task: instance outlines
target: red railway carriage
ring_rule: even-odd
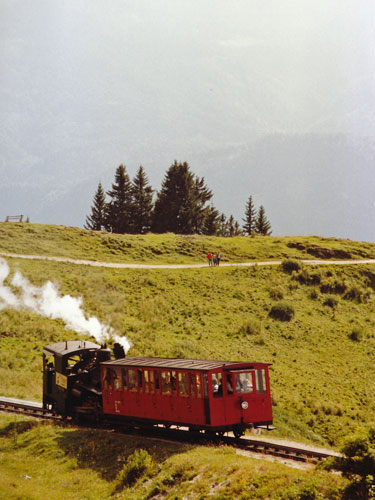
[[[132,421],[140,421],[151,424],[162,423],[167,426],[171,424],[220,433],[231,430],[239,437],[247,427],[269,427],[272,423],[272,412],[268,368],[267,363],[249,363],[141,357],[127,357],[111,361],[106,361],[100,364],[103,409],[103,413],[120,417]]]

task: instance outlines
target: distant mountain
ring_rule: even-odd
[[[214,193],[214,204],[220,210],[241,220],[248,195],[253,194],[256,205],[263,204],[275,234],[316,234],[375,240],[375,228],[370,216],[374,210],[375,188],[374,176],[375,92],[371,46],[361,39],[362,31],[348,38],[341,33],[339,20],[352,23],[356,8],[351,15],[329,6],[310,3],[309,9],[296,9],[274,0],[257,7],[254,2],[238,1],[235,7],[221,0],[213,10],[209,1],[200,2],[198,10],[193,4],[164,0],[164,10],[141,0],[133,4],[113,0],[110,7],[100,0],[88,9],[76,2],[15,1],[4,1],[0,8],[0,111],[2,119],[0,130],[0,218],[22,212],[35,222],[79,225],[83,224],[99,181],[109,190],[117,166],[124,162],[132,178],[139,165],[143,165],[154,188],[159,188],[165,172],[174,160],[189,162],[194,173],[204,177]],[[329,23],[330,29],[322,30],[322,23]],[[361,27],[368,22],[361,16]]]

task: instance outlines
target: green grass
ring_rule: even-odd
[[[278,268],[236,268],[169,270],[118,270],[80,267],[68,264],[7,259],[13,269],[19,269],[36,286],[52,278],[60,287],[61,293],[82,296],[86,313],[95,316],[128,337],[133,345],[129,354],[175,357],[213,358],[231,360],[260,360],[272,363],[271,374],[275,419],[279,435],[325,443],[336,443],[351,429],[371,424],[375,411],[375,403],[371,392],[375,382],[373,363],[375,351],[374,328],[375,324],[374,293],[368,282],[373,272],[369,265],[339,268],[327,267],[309,272],[320,272],[322,283],[343,281],[349,289],[352,283],[369,294],[364,303],[343,299],[344,293],[335,295],[339,305],[334,309],[324,305],[327,294],[320,291],[319,287],[299,283],[298,275],[288,275]],[[73,331],[66,331],[63,322],[50,320],[26,311],[2,310],[0,314],[0,366],[1,392],[5,395],[41,399],[40,351],[45,344],[78,336]],[[272,306],[280,302],[275,298],[275,288],[283,297],[282,302],[293,304],[295,315],[291,321],[278,321],[268,316]],[[361,329],[361,340],[350,339],[353,329]]]
[[[307,259],[315,258],[325,249],[338,258],[375,258],[375,244],[357,242],[332,238],[310,237],[239,237],[229,238],[188,235],[175,235],[171,233],[159,235],[152,234],[142,235],[115,235],[104,232],[89,231],[77,228],[59,226],[13,223],[0,223],[0,251],[15,253],[67,257],[79,259],[98,260],[109,262],[130,263],[181,264],[205,262],[205,257],[209,251],[216,252],[221,249],[223,262],[242,262],[246,261],[290,258]]]
[[[7,258],[12,273],[19,269],[36,287],[52,279],[59,287],[61,293],[83,298],[84,310],[129,338],[133,345],[129,354],[233,360],[258,360],[272,363],[270,369],[276,432],[272,435],[337,446],[345,436],[357,429],[364,429],[374,423],[375,403],[373,392],[375,377],[373,366],[375,351],[375,269],[372,265],[303,267],[290,273],[283,271],[282,266],[159,270],[93,268],[64,263]],[[120,236],[92,233],[77,229],[21,224],[0,224],[0,251],[29,254],[36,253],[123,262],[135,262],[143,251],[143,262],[196,262],[203,259],[208,245],[222,250],[228,260],[294,259],[312,256],[305,251],[313,246],[349,253],[354,257],[373,257],[373,244],[318,238],[236,238],[227,240],[202,237],[180,237],[173,235]],[[41,400],[41,350],[45,344],[78,337],[76,333],[65,329],[63,322],[43,318],[27,310],[19,311],[4,309],[0,311],[0,393],[4,395]],[[258,465],[250,477],[262,478],[259,486],[253,488],[236,469],[229,476],[237,479],[225,483],[229,468],[210,475],[207,471],[199,472],[189,486],[195,494],[194,485],[207,496],[212,489],[218,498],[235,498],[233,484],[237,484],[243,498],[259,498],[255,494],[271,481],[278,481],[286,488],[286,474]],[[66,453],[61,460],[53,456],[45,469],[46,455],[30,461],[31,447],[17,448],[17,463],[27,462],[39,464],[44,475],[41,484],[48,484],[50,471],[67,476],[58,484],[77,480],[77,489],[86,491],[89,499],[94,474],[101,475],[96,468],[78,461],[72,469]],[[10,498],[45,498],[43,487],[32,497],[29,480],[20,481],[20,474],[9,472],[5,482]],[[207,459],[213,471],[216,456],[222,462],[221,450],[212,449],[207,451],[190,450],[174,455],[195,464],[199,454]],[[288,321],[279,321],[269,316],[272,307],[281,303],[292,305],[295,315]],[[166,498],[180,498],[180,490],[171,488],[161,473],[149,487],[168,492]],[[97,486],[103,489],[102,499],[112,494],[118,480],[105,478]],[[102,242],[106,239],[114,240],[124,250],[112,254]],[[0,457],[6,470],[11,469],[10,448]],[[70,493],[63,496],[65,486],[57,489],[55,498],[84,498]],[[125,498],[141,498],[139,481]],[[17,480],[26,486],[24,493],[8,490]],[[192,255],[184,255],[185,244],[192,248]],[[44,429],[29,431],[41,433],[38,439],[43,441]],[[253,492],[253,497],[242,494],[244,490]],[[268,498],[297,498],[286,495]],[[35,477],[34,469],[25,474]],[[69,432],[55,429],[47,432]],[[298,487],[291,481],[288,487]]]
[[[237,455],[234,449],[227,447],[207,447],[183,445],[87,429],[69,429],[14,417],[0,416],[0,499],[15,500],[38,500],[47,498],[51,500],[104,500],[114,498],[121,500],[141,500],[154,498],[177,499],[189,498],[212,499],[252,499],[265,500],[309,498],[314,499],[338,500],[346,481],[327,472],[294,470],[279,464],[257,460]],[[129,479],[132,471],[132,480],[124,482],[124,476]]]

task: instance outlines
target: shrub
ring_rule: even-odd
[[[295,313],[294,307],[290,304],[286,302],[280,302],[280,303],[273,305],[269,313],[269,316],[274,319],[276,319],[282,321],[289,321],[294,317]]]
[[[279,286],[278,288],[274,288],[269,291],[270,298],[274,300],[280,300],[284,298],[284,294],[282,289]]]
[[[294,271],[296,272],[302,269],[303,264],[299,261],[290,259],[283,261],[281,265],[284,272],[290,274]]]
[[[353,341],[359,342],[363,336],[362,329],[358,327],[354,327],[350,333],[348,335],[349,339]]]
[[[338,299],[337,298],[333,296],[328,296],[323,303],[323,305],[330,307],[333,309],[337,307],[338,303]]]
[[[375,456],[374,452],[375,446],[375,428],[368,430],[367,435],[359,435],[347,440],[341,451],[343,456],[338,457],[328,460],[326,468],[331,469],[335,469],[341,471],[345,477],[349,478],[351,482],[345,490],[342,498],[347,500],[360,499],[370,499],[375,498]]]
[[[369,294],[359,287],[355,286],[354,286],[347,290],[344,296],[343,295],[344,299],[350,300],[359,303],[365,302]]]
[[[323,283],[322,283],[320,287],[320,291],[323,293],[327,293],[342,294],[346,291],[347,287],[346,283],[341,281],[335,280],[328,280]]]
[[[313,285],[319,285],[321,282],[321,273],[319,270],[310,272],[310,271],[305,268],[303,268],[297,276],[296,279],[300,282],[298,283],[305,284],[310,286]]]
[[[240,327],[239,332],[240,334],[247,335],[256,335],[261,333],[261,324],[258,320],[254,319],[251,319],[245,323]]]
[[[119,480],[118,489],[121,489],[126,486],[132,486],[146,471],[150,471],[151,468],[152,470],[153,462],[152,458],[146,450],[142,449],[138,450],[135,450],[133,454],[129,456],[127,461],[120,472],[118,478]]]

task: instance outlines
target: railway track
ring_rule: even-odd
[[[246,438],[236,439],[229,434],[220,438],[220,442],[235,447],[244,451],[249,451],[300,462],[316,463],[326,458],[338,456],[337,453],[312,450],[307,448],[284,445],[277,442]],[[139,428],[131,429],[122,427],[106,421],[105,427],[111,426],[117,431],[130,434],[141,433],[148,437],[155,437],[168,440],[200,443],[218,441],[202,433],[191,433],[185,428],[174,428],[166,429],[162,426],[145,429]],[[51,412],[44,409],[41,403],[26,401],[12,398],[0,397],[0,411],[14,413],[26,416],[57,421],[63,421],[62,417],[55,415]]]

